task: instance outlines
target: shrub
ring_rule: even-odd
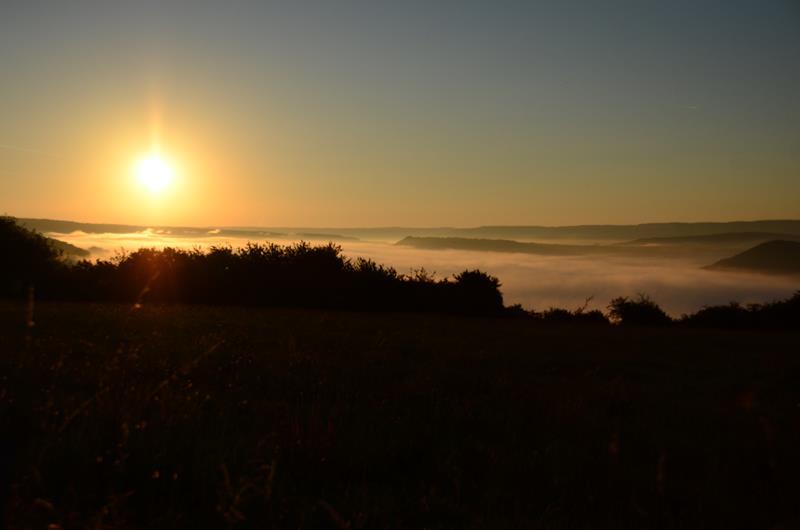
[[[754,307],[754,312],[758,315],[757,319],[757,323],[764,326],[788,327],[795,329],[800,329],[800,291],[797,291],[793,296],[785,300],[759,305]]]
[[[706,306],[695,313],[691,315],[684,315],[680,322],[691,326],[706,327],[733,328],[744,327],[752,325],[753,317],[753,313],[751,309],[745,308],[736,302],[732,302],[728,305],[716,306]]]
[[[591,324],[597,324],[604,325],[609,324],[608,318],[601,310],[594,310],[577,312],[573,313],[573,317],[576,322]]]
[[[500,314],[504,309],[502,294],[499,289],[500,285],[498,278],[494,277],[476,269],[477,270],[466,270],[454,276],[455,281],[453,288],[454,295],[450,301],[457,304],[451,308],[459,312],[474,314]]]
[[[627,297],[619,297],[612,300],[608,306],[610,319],[616,323],[626,325],[661,326],[671,324],[672,320],[654,301],[644,294],[639,294],[636,299],[631,299]]]
[[[590,324],[597,324],[604,325],[609,323],[608,319],[605,314],[598,310],[585,311],[585,306],[572,311],[562,308],[558,308],[552,307],[541,313],[540,318],[545,321],[552,322]]]
[[[693,314],[683,316],[679,323],[687,326],[696,327],[711,327],[732,329],[749,328],[789,328],[800,329],[800,290],[788,299],[761,304],[750,304],[746,306],[733,302],[727,305],[715,306],[707,306]]]
[[[541,317],[544,320],[550,322],[571,322],[573,319],[573,314],[569,310],[562,308],[552,307],[542,312]]]
[[[515,318],[536,318],[536,313],[525,309],[519,304],[513,304],[513,305],[506,307],[504,311],[504,316]]]

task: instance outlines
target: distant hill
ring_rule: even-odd
[[[800,241],[775,240],[760,244],[735,256],[719,261],[705,268],[712,270],[733,270],[748,271],[772,274],[785,274],[800,275]]]
[[[129,233],[144,230],[146,227],[131,225],[85,223],[61,220],[41,219],[17,219],[18,223],[26,228],[38,231],[42,233],[50,232],[61,233],[69,233],[77,231],[82,231],[88,233]]]
[[[720,245],[733,245],[750,244],[750,245],[773,240],[783,240],[800,241],[800,235],[765,232],[736,232],[732,233],[710,234],[691,236],[682,236],[641,238],[623,243],[625,245]]]
[[[764,220],[709,223],[651,223],[632,225],[523,226],[435,227],[231,227],[217,229],[213,227],[148,227],[174,235],[227,235],[241,237],[277,236],[289,233],[310,233],[329,236],[354,237],[365,240],[397,240],[407,236],[428,237],[448,237],[529,241],[546,240],[580,240],[604,242],[626,242],[648,238],[688,237],[735,233],[758,233],[783,234],[794,237],[800,237],[800,220]],[[20,223],[30,228],[45,232],[69,233],[78,230],[89,233],[127,233],[145,230],[148,226],[85,223],[44,219],[19,219]]]
[[[686,223],[649,223],[633,225],[587,225],[546,227],[542,226],[487,226],[472,228],[450,229],[449,235],[467,237],[518,239],[591,239],[621,242],[643,238],[703,236],[732,233],[758,232],[764,233],[788,234],[800,237],[800,220],[765,220],[763,221],[753,221]],[[410,232],[406,235],[415,235]]]
[[[451,237],[419,237],[409,236],[396,243],[398,245],[431,250],[461,250],[520,253],[558,256],[581,255],[590,253],[594,247],[589,245],[569,245],[536,243],[497,239],[486,239]]]
[[[352,236],[346,236],[338,234],[328,233],[319,233],[299,232],[294,235],[303,239],[315,240],[334,241],[358,241],[359,238]]]
[[[85,223],[69,221],[43,219],[18,219],[19,224],[29,229],[45,233],[67,234],[78,231],[92,234],[99,233],[125,234],[150,230],[162,235],[180,237],[249,237],[253,238],[284,237],[286,233],[270,231],[256,228],[248,229],[196,227],[150,226],[134,225]]]
[[[518,253],[545,256],[605,256],[658,259],[689,259],[700,265],[749,248],[755,243],[762,242],[769,234],[761,233],[727,234],[665,238],[651,238],[622,243],[603,244],[599,243],[572,244],[531,242],[502,239],[465,238],[457,237],[422,237],[408,236],[397,242],[396,245],[428,250],[458,250],[480,252]],[[800,236],[789,236],[787,240],[772,241],[787,245],[800,245]],[[725,265],[725,259],[709,267],[714,268],[718,263],[722,263],[721,268],[734,268]],[[779,256],[767,261],[778,262],[780,251]],[[755,266],[750,269],[759,269],[763,266]],[[776,266],[776,270],[782,270],[780,266]],[[792,269],[790,265],[784,272]],[[762,267],[769,269],[768,265]]]
[[[308,231],[322,233],[332,233],[356,237],[366,240],[398,240],[407,236],[420,237],[443,237],[485,239],[500,239],[532,242],[537,241],[557,240],[596,241],[600,243],[619,243],[644,238],[702,236],[731,233],[761,233],[784,234],[800,238],[800,220],[768,220],[764,221],[743,221],[719,223],[653,223],[633,225],[587,225],[565,226],[489,226],[467,227],[418,227],[304,228],[279,227],[274,229],[293,232]]]
[[[48,244],[54,249],[61,252],[68,258],[88,258],[90,255],[90,251],[76,246],[66,242],[51,238],[47,238]]]

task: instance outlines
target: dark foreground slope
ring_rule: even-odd
[[[562,327],[528,320],[256,309],[55,304],[38,305],[30,328],[24,306],[0,304],[0,411],[4,500],[10,528],[794,528],[798,520],[800,448],[800,334],[785,332],[720,332],[674,328]]]
[[[776,240],[763,243],[730,258],[721,260],[707,267],[712,270],[724,270],[757,272],[769,274],[777,274],[800,275],[800,242],[781,240]]]

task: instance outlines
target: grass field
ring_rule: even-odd
[[[3,439],[3,493],[8,528],[620,528],[797,528],[800,517],[800,333],[565,326],[521,320],[414,315],[192,307],[140,307],[80,304],[38,304],[29,328],[23,305],[0,303],[0,417]]]

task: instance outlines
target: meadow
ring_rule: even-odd
[[[791,329],[770,331],[562,324],[529,319],[265,308],[75,303],[0,301],[0,424],[3,434],[2,491],[8,528],[725,528],[794,528],[800,521],[800,453],[800,333]]]

